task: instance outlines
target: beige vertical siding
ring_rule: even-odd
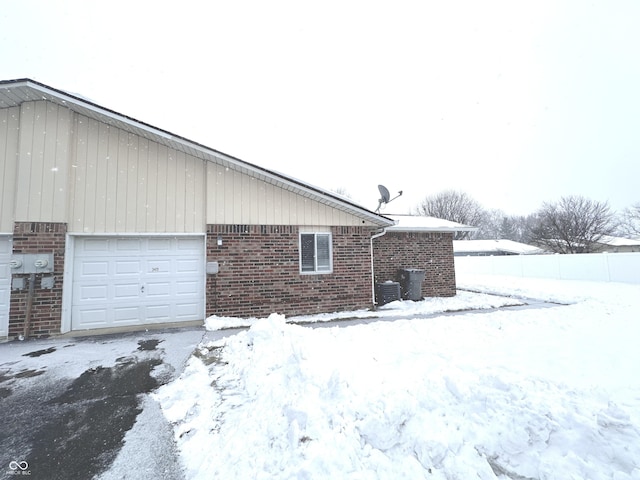
[[[202,233],[208,224],[306,225],[372,225],[358,217],[235,169],[210,161],[206,161],[46,101],[36,101],[0,111],[0,152],[3,156],[0,186],[0,232],[12,232],[14,221],[67,223],[69,233]],[[9,159],[18,158],[17,166]]]
[[[76,115],[73,128],[75,135],[72,163],[71,182],[73,186],[69,211],[69,231],[89,233],[145,233],[149,232],[170,233],[182,233],[203,232],[205,228],[204,214],[205,200],[205,170],[204,161],[148,140],[139,136],[80,115]]]
[[[341,226],[372,225],[368,222],[363,223],[362,219],[311,199],[218,164],[211,163],[207,164],[207,224],[218,224],[315,225],[332,225]]]
[[[17,182],[16,186],[19,198],[15,206],[15,221],[65,222],[68,191],[68,163],[70,143],[70,126],[73,114],[69,109],[44,101],[25,103],[21,105]]]
[[[20,107],[11,107],[13,108],[0,109],[0,233],[13,233],[14,212],[16,188],[17,158],[18,152]]]

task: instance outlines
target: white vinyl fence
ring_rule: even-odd
[[[631,253],[609,253],[556,255],[521,255],[499,256],[455,256],[455,263],[456,274],[461,273],[488,274],[527,277],[578,280],[635,283],[640,285],[640,251]]]

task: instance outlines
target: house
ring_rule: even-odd
[[[292,315],[372,307],[372,237],[394,225],[394,221],[326,191],[231,156],[108,109],[76,96],[29,79],[0,81],[0,338],[43,336],[75,331],[201,321],[208,315],[260,316],[275,312]],[[378,237],[376,244],[379,248],[385,242]]]
[[[615,253],[626,252],[640,252],[640,239],[631,239],[627,238],[604,235],[596,242],[596,251],[599,252]]]
[[[398,280],[398,272],[402,269],[413,269],[424,270],[425,276],[421,289],[423,297],[455,296],[456,289],[453,249],[453,240],[455,232],[475,232],[477,228],[433,217],[409,215],[385,215],[395,222],[393,226],[387,227],[383,233],[375,236],[373,242],[374,283],[378,284]]]
[[[489,256],[512,255],[530,255],[547,253],[542,249],[531,245],[504,239],[499,239],[495,240],[456,240],[453,242],[454,256]]]

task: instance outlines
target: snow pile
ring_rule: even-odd
[[[180,378],[156,392],[166,417],[174,424],[176,437],[189,479],[219,478],[484,479],[640,479],[640,381],[636,373],[640,361],[639,336],[640,286],[563,282],[564,287],[538,280],[536,286],[511,278],[502,285],[496,284],[489,289],[506,294],[515,289],[532,298],[531,292],[576,303],[566,306],[380,322],[344,328],[314,329],[289,324],[278,314],[256,322],[251,329],[219,342],[202,345]],[[464,285],[487,288],[485,282],[464,278]]]

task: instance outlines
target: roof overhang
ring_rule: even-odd
[[[385,227],[393,225],[393,221],[330,192],[277,172],[263,168],[161,129],[98,105],[86,99],[48,86],[30,79],[0,80],[0,108],[18,107],[25,102],[45,100],[67,108],[84,116],[123,130],[200,159],[213,162],[248,175],[278,187],[369,221],[378,226]]]

